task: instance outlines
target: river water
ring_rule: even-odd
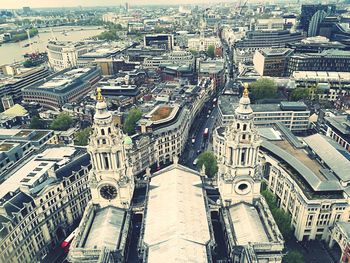
[[[31,38],[31,42],[37,42],[29,47],[22,47],[29,42],[26,40],[15,43],[8,43],[0,45],[0,65],[12,63],[16,61],[23,61],[24,59],[23,55],[27,53],[36,52],[44,52],[46,48],[47,43],[49,39],[52,39],[52,35],[60,41],[79,41],[91,37],[95,36],[99,34],[104,31],[98,27],[74,27],[70,26],[68,27],[65,26],[61,27],[56,27],[52,28],[53,34],[51,32],[50,28],[40,28],[37,36]]]

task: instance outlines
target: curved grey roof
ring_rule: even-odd
[[[315,191],[339,191],[343,190],[338,180],[330,179],[322,180],[309,168],[291,154],[270,142],[264,140],[261,145],[264,148],[278,156],[295,169],[312,188]]]
[[[309,146],[312,150],[334,173],[339,179],[345,182],[350,182],[350,161],[341,154],[337,149],[333,147],[325,137],[319,134],[314,134],[303,139]]]

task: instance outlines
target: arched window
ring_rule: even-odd
[[[102,144],[106,144],[106,139],[102,139]]]
[[[108,134],[111,134],[111,128],[109,126],[108,130]]]
[[[101,134],[104,135],[105,135],[105,133],[104,129],[101,129]]]
[[[243,124],[243,130],[244,132],[247,128],[247,124]]]
[[[237,129],[240,129],[240,123],[237,123]]]

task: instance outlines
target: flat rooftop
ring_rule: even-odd
[[[91,223],[91,227],[88,232],[87,237],[83,246],[85,248],[97,249],[101,249],[106,248],[113,251],[117,250],[122,234],[126,213],[124,210],[115,207],[109,206],[96,211],[93,219]]]
[[[224,69],[224,65],[223,61],[219,60],[213,61],[201,61],[199,65],[199,72],[202,73],[210,73],[214,74],[218,73]]]
[[[242,246],[247,245],[251,243],[268,243],[269,239],[263,224],[261,220],[258,212],[254,206],[244,203],[240,203],[229,208],[230,217],[233,225],[234,232],[234,236],[237,241],[237,245]]]
[[[332,170],[337,177],[344,182],[350,182],[350,161],[341,154],[337,149],[333,147],[325,137],[325,136],[319,134],[315,134],[304,138],[304,140],[316,155],[326,164],[328,168]]]
[[[300,80],[315,81],[350,81],[350,72],[342,72],[322,71],[294,71],[292,75],[293,77],[296,81]]]
[[[282,56],[287,54],[291,52],[292,50],[293,49],[285,48],[275,48],[273,49],[263,49],[260,51],[263,55],[268,56]]]
[[[91,70],[91,68],[80,68],[76,69],[73,69],[69,71],[63,73],[54,77],[48,81],[44,83],[37,88],[41,89],[57,89],[59,90],[64,88],[78,78],[85,74]]]
[[[342,116],[325,117],[325,120],[332,126],[340,132],[345,135],[350,135],[350,117],[348,120],[348,115],[340,115]]]
[[[0,152],[5,152],[9,151],[14,147],[17,145],[19,145],[18,143],[6,142],[0,142]]]
[[[251,107],[254,113],[267,112],[272,112],[293,111],[308,111],[308,109],[305,103],[303,102],[293,102],[283,101],[279,104],[251,104]],[[225,115],[234,115],[234,109],[238,107],[239,102],[239,98],[238,96],[226,95],[221,95],[219,99],[219,106],[224,116]]]
[[[57,147],[49,148],[37,155],[31,157],[27,162],[18,164],[18,167],[9,174],[6,177],[4,182],[0,184],[0,199],[4,197],[8,192],[12,192],[18,189],[22,185],[30,187],[34,187],[37,183],[41,183],[45,175],[49,169],[56,165],[61,166],[67,163],[72,160],[73,156],[76,151],[76,147],[63,146],[65,147]]]

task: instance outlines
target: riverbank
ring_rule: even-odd
[[[24,61],[24,55],[34,53],[32,52],[37,52],[41,53],[46,51],[46,46],[49,39],[55,38],[59,41],[81,41],[85,39],[91,38],[99,34],[105,30],[103,29],[98,29],[101,27],[94,27],[90,26],[86,27],[77,26],[79,27],[65,26],[63,27],[57,27],[52,30],[52,32],[46,28],[38,30],[38,34],[32,37],[30,41],[26,38],[25,40],[12,43],[3,43],[0,47],[0,65],[14,63],[12,62]],[[46,30],[46,32],[40,31],[42,30]],[[64,30],[66,33],[62,34]]]

